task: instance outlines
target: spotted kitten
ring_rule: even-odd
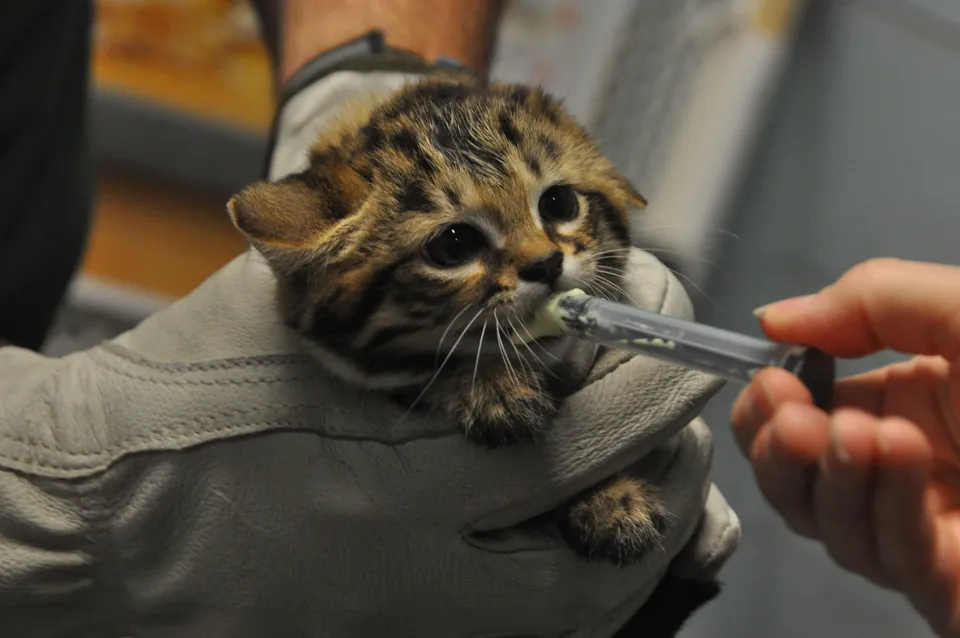
[[[647,204],[558,103],[539,90],[511,85],[483,85],[457,77],[437,77],[416,82],[395,94],[367,99],[351,106],[347,117],[324,131],[312,149],[308,169],[273,183],[255,183],[233,198],[228,207],[234,223],[267,258],[279,279],[281,309],[288,324],[307,338],[329,370],[347,380],[443,414],[460,424],[470,440],[493,447],[527,440],[548,425],[564,391],[552,362],[561,361],[566,340],[554,338],[519,347],[509,341],[548,294],[578,287],[608,298],[617,294],[629,247],[628,213]],[[621,563],[635,562],[659,542],[666,515],[649,486],[624,474],[577,498],[557,515],[565,535],[584,556]]]

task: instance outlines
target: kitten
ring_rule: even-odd
[[[509,342],[546,297],[559,290],[581,288],[600,296],[615,297],[630,247],[628,213],[647,204],[558,103],[538,89],[498,84],[483,85],[453,75],[421,80],[390,96],[372,97],[351,106],[343,120],[323,131],[311,151],[308,169],[275,182],[250,185],[227,205],[233,222],[266,257],[279,279],[281,308],[287,324],[307,338],[323,364],[345,380],[387,393],[407,404],[439,412],[458,423],[472,441],[491,446],[515,444],[537,435],[557,411],[563,392],[548,361],[562,360],[565,339],[543,339],[527,347]],[[624,473],[576,498],[556,515],[561,530],[577,551],[588,558],[633,564],[659,545],[667,515],[650,486]]]

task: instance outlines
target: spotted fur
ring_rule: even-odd
[[[269,261],[279,280],[280,307],[288,325],[303,335],[334,374],[365,387],[383,391],[412,406],[440,412],[460,424],[470,439],[493,447],[532,438],[549,423],[561,400],[546,360],[559,340],[542,340],[531,347],[510,344],[510,335],[524,326],[537,306],[554,291],[579,287],[601,296],[616,297],[630,242],[628,215],[647,203],[617,171],[559,103],[540,90],[505,84],[484,85],[457,77],[436,77],[415,82],[393,95],[372,96],[349,106],[341,120],[324,130],[312,148],[307,169],[273,183],[255,183],[233,198],[228,207],[233,221]],[[642,483],[620,476],[567,509],[560,526],[585,557],[632,563],[659,542],[664,513],[652,492]],[[449,264],[450,245],[460,251],[466,245],[477,249],[468,259]]]

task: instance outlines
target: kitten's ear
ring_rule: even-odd
[[[621,188],[626,195],[628,203],[631,207],[641,210],[647,208],[648,202],[644,196],[636,189],[630,181],[621,175],[617,175],[617,179]]]
[[[281,249],[314,249],[323,241],[324,235],[340,221],[356,211],[368,194],[369,184],[347,165],[333,156],[321,157],[315,156],[311,167],[306,172],[289,176],[276,182],[256,182],[230,199],[227,205],[228,213],[235,226],[254,243]]]
[[[294,180],[284,180],[278,183],[260,182],[252,184],[231,198],[227,204],[227,211],[234,225],[255,244],[264,244],[279,248],[308,248],[331,223],[328,215],[324,214],[323,205],[317,193],[301,182]]]
[[[648,205],[646,198],[636,189],[630,181],[618,172],[614,172],[613,178],[616,183],[621,199],[620,205],[624,206],[625,221],[630,244],[636,246],[640,244],[642,239],[638,236],[641,213]]]

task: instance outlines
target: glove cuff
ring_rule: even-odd
[[[374,30],[358,38],[321,53],[300,67],[281,89],[275,114],[270,130],[263,176],[267,179],[277,179],[290,171],[277,165],[276,158],[278,148],[293,135],[298,136],[309,119],[320,116],[335,106],[328,97],[331,92],[336,94],[335,101],[342,101],[344,91],[356,90],[358,81],[348,82],[352,87],[338,86],[331,90],[323,90],[324,85],[336,84],[336,77],[345,73],[368,76],[372,80],[371,84],[382,85],[384,79],[391,86],[391,76],[404,79],[438,73],[473,74],[468,68],[451,58],[438,58],[431,62],[411,52],[388,46],[381,31]],[[310,142],[300,139],[302,147],[308,146]],[[297,113],[291,118],[291,112]]]

